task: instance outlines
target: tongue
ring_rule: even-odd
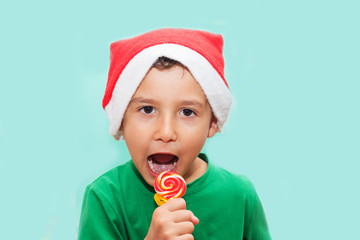
[[[165,171],[173,171],[176,165],[176,156],[169,154],[155,154],[151,156],[152,164],[151,163],[152,169],[152,170],[158,174]]]
[[[174,162],[162,163],[157,162],[153,162],[153,168],[156,173],[159,174],[162,172],[166,171],[170,171],[174,169]]]

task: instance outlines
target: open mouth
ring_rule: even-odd
[[[152,175],[156,176],[161,173],[165,171],[175,171],[176,165],[177,165],[178,157],[172,154],[166,154],[160,153],[162,154],[154,154],[150,155],[147,159],[150,172]]]

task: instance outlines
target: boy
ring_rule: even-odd
[[[251,183],[245,178],[216,167],[200,152],[207,138],[214,136],[216,132],[221,130],[227,118],[231,104],[231,96],[224,74],[224,62],[222,54],[223,40],[221,36],[203,31],[179,29],[160,29],[132,38],[116,42],[111,45],[111,60],[108,81],[103,102],[103,106],[110,120],[110,132],[115,139],[124,139],[131,156],[132,160],[107,172],[88,186],[85,193],[80,224],[79,239],[260,239],[270,239],[264,214],[260,201]],[[187,191],[183,198],[172,199],[158,208],[153,197],[155,192],[153,188],[155,176],[164,171],[175,171],[182,175],[187,184]]]

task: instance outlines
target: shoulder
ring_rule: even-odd
[[[266,220],[265,214],[259,197],[255,189],[254,185],[249,178],[243,175],[233,173],[219,167],[216,167],[216,174],[215,181],[221,188],[222,193],[225,197],[228,204],[228,206],[232,206],[232,209],[235,213],[237,209],[241,209],[244,219],[244,236],[246,236],[246,239],[271,239],[269,233]]]
[[[114,168],[105,173],[88,185],[85,191],[82,207],[79,230],[79,239],[123,239],[121,236],[121,232],[118,228],[124,220],[123,216],[119,208],[119,199],[120,177],[126,172],[127,164],[125,164]]]
[[[249,178],[243,175],[234,173],[224,169],[216,165],[211,162],[206,154],[202,153],[198,156],[203,160],[208,163],[208,170],[207,172],[210,177],[209,178],[212,186],[214,187],[225,188],[229,188],[230,186],[235,190],[243,190],[240,192],[245,192],[249,191],[250,192],[254,191],[254,187],[252,183],[249,179]]]
[[[219,167],[215,167],[216,171],[216,178],[225,185],[231,186],[236,189],[238,189],[246,192],[251,193],[255,191],[254,186],[250,179],[249,178],[245,176],[240,174],[236,174],[224,169]]]
[[[125,163],[125,164],[115,167],[103,174],[97,178],[91,183],[88,185],[86,191],[95,193],[98,195],[108,195],[108,193],[115,192],[114,190],[119,189],[120,185],[121,178],[125,176],[128,171],[128,163]]]
[[[216,168],[215,172],[214,181],[217,186],[217,189],[222,192],[225,196],[235,198],[233,199],[241,200],[247,207],[251,207],[259,203],[259,198],[253,183],[248,177],[240,174],[236,174],[224,169],[219,167],[214,167]]]

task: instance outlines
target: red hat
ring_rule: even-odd
[[[110,132],[113,137],[118,140],[122,138],[122,133],[119,129],[125,112],[130,101],[137,88],[155,61],[162,56],[176,60],[186,66],[203,90],[208,100],[214,114],[218,121],[218,127],[220,132],[227,119],[230,109],[232,100],[229,88],[224,76],[224,61],[222,53],[223,45],[223,40],[222,36],[218,34],[214,34],[204,31],[184,29],[159,29],[131,38],[117,41],[111,44],[110,49],[110,67],[108,75],[108,80],[103,101],[103,106],[109,118],[110,124]]]

